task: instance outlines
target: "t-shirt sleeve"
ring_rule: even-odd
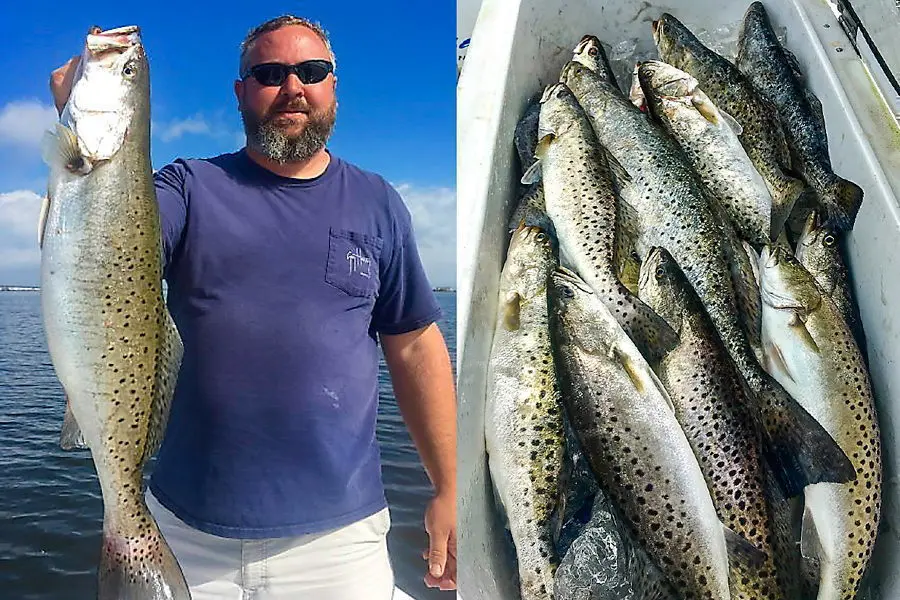
[[[402,334],[422,328],[438,320],[441,316],[441,310],[422,265],[416,244],[410,214],[399,195],[392,187],[386,184],[389,202],[396,218],[390,255],[381,265],[381,280],[379,294],[374,307],[372,325],[377,332],[390,335]]]
[[[163,246],[164,272],[167,271],[177,247],[181,240],[187,217],[186,170],[184,164],[179,161],[165,166],[154,174],[154,181],[160,216],[162,241]]]

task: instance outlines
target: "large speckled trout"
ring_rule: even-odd
[[[164,430],[184,347],[164,303],[161,284],[162,267],[159,217],[150,162],[149,71],[137,26],[105,31],[91,29],[70,97],[55,132],[45,138],[44,155],[50,167],[48,205],[39,228],[42,250],[41,279],[43,317],[51,359],[69,400],[60,444],[67,449],[84,444],[90,449],[98,475],[104,503],[103,543],[99,571],[99,599],[136,600],[187,599],[191,597],[179,566],[143,500],[143,466],[158,447]]]

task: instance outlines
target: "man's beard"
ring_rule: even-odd
[[[332,132],[335,123],[337,102],[333,101],[331,106],[323,110],[307,112],[307,121],[301,132],[295,135],[289,135],[275,122],[283,116],[277,112],[285,107],[272,107],[267,115],[259,118],[248,110],[241,110],[241,115],[247,139],[248,146],[279,164],[302,162],[309,159],[324,147]],[[307,105],[300,108],[308,109]]]

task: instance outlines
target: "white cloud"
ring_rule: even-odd
[[[39,148],[43,134],[46,130],[51,129],[58,120],[57,112],[54,107],[35,100],[9,102],[0,109],[0,143],[4,144],[24,146],[28,148]]]
[[[205,135],[212,135],[212,128],[204,116],[199,114],[183,119],[178,119],[160,124],[154,123],[155,132],[163,142],[169,142],[180,138],[186,134]]]
[[[417,245],[424,265],[432,285],[439,286],[455,285],[456,279],[456,191],[450,188],[436,187],[421,187],[409,184],[400,184],[395,186],[412,214],[413,222]]]
[[[37,227],[42,199],[40,195],[30,190],[19,190],[0,194],[0,284],[11,283],[34,284],[38,278],[40,259],[40,252],[37,239]],[[32,281],[22,281],[18,279],[22,272],[33,272]],[[16,281],[10,281],[11,273],[15,273]]]

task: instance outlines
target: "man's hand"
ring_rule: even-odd
[[[426,509],[425,525],[429,538],[429,549],[422,555],[428,562],[428,573],[424,579],[427,585],[445,590],[456,589],[456,403],[452,370],[446,345],[437,325],[433,324],[421,329],[403,334],[381,336],[383,350],[390,372],[397,403],[427,473],[435,489],[435,495]]]
[[[432,498],[426,510],[425,521],[425,527],[429,537],[429,549],[423,552],[423,556],[428,562],[428,571],[424,580],[428,587],[436,587],[442,590],[456,590],[457,553],[456,542],[456,500],[455,495],[449,497],[439,495]]]
[[[51,73],[49,85],[57,111],[61,114],[66,103],[70,95],[74,80],[80,60],[80,56],[75,56]]]

